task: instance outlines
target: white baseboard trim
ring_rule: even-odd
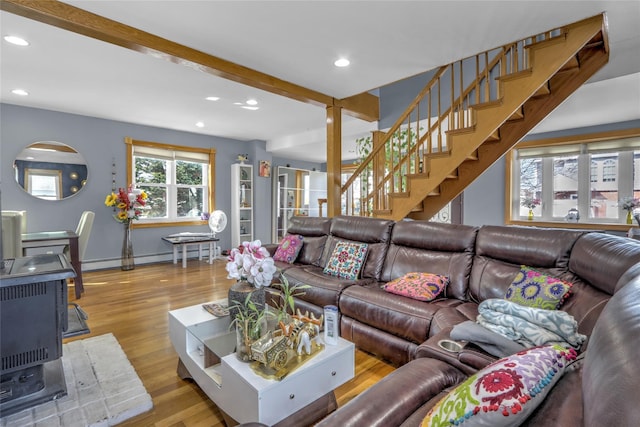
[[[88,260],[82,262],[82,267],[83,271],[94,271],[106,269],[119,268],[121,265],[120,257],[116,259]],[[140,265],[164,262],[172,262],[173,258],[173,253],[166,253],[164,254],[160,254],[137,256],[134,253],[134,261],[136,265]],[[187,259],[198,259],[198,249],[187,251]],[[202,255],[202,260],[208,260],[208,251],[203,248]],[[213,259],[216,260],[227,260],[226,256],[219,255]],[[181,266],[182,253],[180,250],[177,265]]]

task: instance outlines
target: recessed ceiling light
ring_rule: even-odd
[[[12,90],[12,93],[21,96],[27,96],[28,94],[28,92],[22,89],[16,89]]]
[[[233,106],[234,105],[242,106],[244,104],[240,102],[234,102]]]
[[[196,127],[203,128],[205,126],[204,123],[199,121],[198,123],[197,121],[196,125],[195,123]]]
[[[8,35],[4,36],[4,40],[8,42],[9,43],[20,46],[28,46],[29,42],[22,38],[16,36],[12,36]]]
[[[209,96],[205,98],[206,100],[211,101],[217,101],[221,98],[220,97],[214,96]]]
[[[259,109],[259,107],[253,106],[242,106],[242,108],[249,110],[250,110],[254,111]]]
[[[334,62],[334,65],[337,67],[347,67],[350,63],[350,61],[348,59],[344,58],[340,58]]]
[[[258,104],[258,101],[254,99],[248,99],[246,102],[247,106],[248,105],[254,106]]]

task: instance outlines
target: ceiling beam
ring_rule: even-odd
[[[0,9],[27,18],[132,50],[193,68],[199,71],[299,101],[325,107],[339,105],[347,114],[369,121],[379,120],[378,98],[373,95],[366,93],[340,100],[321,93],[188,47],[59,1],[49,0],[0,0]]]

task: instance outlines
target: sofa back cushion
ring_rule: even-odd
[[[299,235],[303,236],[303,244],[295,263],[311,265],[323,266],[320,261],[331,226],[331,219],[320,217],[294,216],[290,219],[290,225],[286,233]]]
[[[613,293],[617,292],[616,284],[627,269],[640,262],[640,242],[623,237],[601,233],[589,233],[579,238],[572,250],[569,262],[569,271],[562,278],[573,283],[571,295],[561,308],[574,316],[578,322],[580,332],[589,336],[602,310]]]
[[[640,352],[640,277],[636,276],[636,279],[625,285],[610,300],[604,309],[593,331],[589,347],[585,357],[582,373],[582,389],[584,426],[592,427],[599,426],[628,426],[637,425],[640,418],[640,406],[637,401],[640,394],[640,372],[637,359]],[[635,268],[635,274],[640,273],[640,268]]]
[[[468,286],[477,228],[472,226],[447,224],[424,221],[400,221],[394,226],[390,244],[381,277],[381,281],[388,282],[411,272],[427,272],[447,276],[449,280],[449,284],[445,290],[445,296],[461,299],[465,299]]]
[[[330,233],[325,246],[321,261],[321,267],[325,266],[335,247],[339,241],[348,242],[367,243],[367,256],[361,272],[361,277],[366,278],[379,279],[387,252],[392,229],[394,225],[393,220],[388,220],[366,217],[344,216],[337,216],[332,219]]]
[[[618,236],[601,233],[589,233],[579,238],[572,251],[569,261],[569,270],[582,278],[596,288],[611,295],[614,294],[616,284],[624,272],[640,261],[640,241]]]
[[[522,265],[530,266],[545,274],[563,279],[567,271],[571,251],[576,241],[586,232],[561,229],[550,229],[531,227],[509,226],[484,226],[479,229],[476,240],[475,253],[470,279],[469,298],[476,302],[480,302],[490,298],[503,298],[508,287],[519,272]]]

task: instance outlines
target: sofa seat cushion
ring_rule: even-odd
[[[274,276],[274,281],[278,283],[278,280],[279,274],[291,268],[303,266],[304,265],[299,264],[291,263],[280,261],[278,261],[274,260],[274,265],[276,266],[277,272]]]
[[[284,276],[289,280],[290,285],[304,284],[311,286],[304,289],[304,294],[297,296],[296,299],[306,301],[319,307],[323,307],[326,305],[338,305],[338,298],[344,288],[357,284],[364,284],[371,280],[363,279],[350,280],[328,275],[323,273],[323,268],[315,266],[303,266],[305,267],[289,268],[283,272]]]
[[[420,301],[402,296],[388,293],[382,289],[379,283],[346,288],[340,297],[339,308],[342,315],[352,318],[360,322],[418,344],[424,342],[428,337],[434,315],[439,309],[460,303],[458,300],[444,299],[427,302]]]

